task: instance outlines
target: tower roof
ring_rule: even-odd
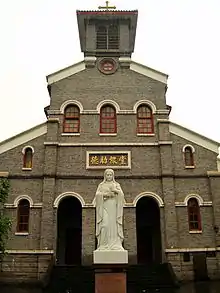
[[[78,24],[80,43],[81,47],[81,51],[85,53],[85,55],[95,55],[100,53],[100,49],[99,52],[96,47],[96,30],[98,25],[102,23],[109,24],[109,25],[117,23],[119,31],[119,38],[118,36],[119,44],[118,49],[114,50],[114,53],[118,53],[118,55],[130,55],[134,50],[136,31],[138,12],[138,10],[115,10],[114,6],[112,7],[108,6],[108,3],[106,3],[106,7],[98,7],[104,9],[96,10],[76,10]],[[105,47],[103,51],[104,53],[112,51]]]

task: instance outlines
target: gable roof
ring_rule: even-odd
[[[10,138],[5,140],[5,141],[0,142],[0,154],[12,149],[16,147],[32,140],[44,134],[46,134],[47,130],[47,126],[45,122],[43,123],[38,125],[21,133]]]
[[[63,69],[58,71],[51,74],[46,77],[48,84],[49,85],[68,77],[72,75],[82,71],[85,70],[86,66],[85,65],[85,61],[81,61]],[[167,84],[168,75],[144,65],[130,60],[130,70],[134,71],[141,74],[145,76],[166,84]]]
[[[197,133],[191,130],[172,122],[171,121],[169,125],[170,131],[171,133],[192,142],[209,150],[216,153],[217,155],[219,152],[220,142],[217,142],[204,136]],[[32,140],[42,135],[46,134],[47,130],[47,123],[45,122],[43,123],[38,125],[21,133],[6,140],[1,142],[0,145],[0,154],[1,154],[16,147]]]
[[[196,132],[182,126],[173,122],[170,122],[169,129],[171,133],[194,143],[201,146],[218,154],[219,152],[220,142],[215,141],[200,134],[196,133]]]

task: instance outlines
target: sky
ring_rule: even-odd
[[[172,106],[170,120],[185,127],[195,131],[214,140],[220,141],[219,114],[220,110],[219,75],[220,61],[220,0],[112,0],[109,4],[116,5],[117,9],[138,9],[139,12],[135,48],[135,52],[132,56],[133,60],[168,74],[167,104]],[[1,0],[0,21],[0,142],[45,121],[44,107],[48,105],[50,101],[47,89],[46,76],[61,69],[83,60],[83,55],[80,50],[76,13],[77,9],[95,10],[100,5],[104,5],[106,1],[83,0]]]

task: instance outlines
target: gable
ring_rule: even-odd
[[[47,76],[47,81],[49,86],[50,85],[61,80],[69,77],[84,70],[85,70],[86,66],[85,65],[85,61],[80,61],[82,62],[79,62],[54,73],[51,74]],[[136,62],[132,61],[130,61],[130,70],[131,70],[138,73],[155,80],[165,84],[167,84],[168,76],[168,75],[156,70]]]
[[[195,132],[182,126],[172,122],[170,122],[169,129],[171,133],[191,142],[203,147],[209,150],[218,154],[219,152],[220,143],[210,139]]]
[[[42,123],[42,124],[36,126],[8,139],[0,143],[0,154],[1,154],[16,147],[32,140],[44,134],[46,134],[47,130],[47,125],[46,123]]]

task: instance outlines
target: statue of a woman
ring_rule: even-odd
[[[124,250],[122,243],[124,238],[123,233],[123,213],[124,195],[119,183],[116,182],[114,178],[114,171],[111,169],[106,169],[104,173],[104,180],[99,185],[97,189],[95,197],[96,203],[96,236],[98,240],[98,245],[97,250]]]

